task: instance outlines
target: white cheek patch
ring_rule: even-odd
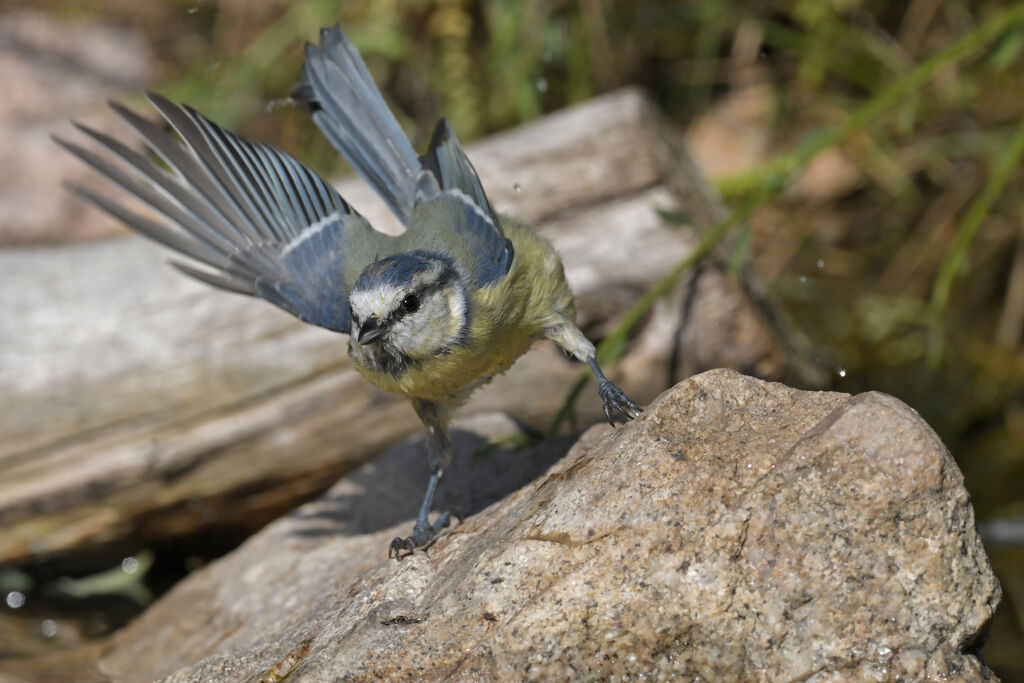
[[[418,312],[403,317],[392,327],[389,342],[404,354],[417,359],[428,358],[450,347],[456,340],[461,331],[466,314],[467,304],[462,294],[453,288],[433,292],[424,299]]]
[[[452,288],[447,293],[447,304],[450,312],[449,319],[450,324],[447,331],[448,335],[453,337],[458,335],[462,330],[465,321],[467,310],[467,304],[464,292],[456,288]]]

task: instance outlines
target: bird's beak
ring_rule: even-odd
[[[357,341],[358,345],[366,345],[378,341],[383,335],[385,331],[385,327],[381,323],[380,319],[376,317],[370,317],[362,324],[358,332]]]

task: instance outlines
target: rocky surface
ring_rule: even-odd
[[[647,675],[708,680],[983,680],[994,678],[974,654],[1001,595],[977,534],[961,474],[939,439],[914,411],[888,395],[805,392],[718,369],[685,380],[652,402],[641,419],[621,428],[593,427],[559,460],[570,439],[523,452],[502,449],[472,458],[481,438],[460,432],[457,463],[444,483],[446,499],[473,514],[429,549],[398,562],[386,560],[386,542],[410,527],[426,470],[414,442],[395,449],[337,485],[328,494],[272,524],[227,557],[193,574],[90,657],[96,680],[251,680],[290,672],[291,680],[608,680]],[[45,666],[16,671],[28,681],[44,676]]]

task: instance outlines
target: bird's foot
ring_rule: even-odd
[[[616,415],[621,415],[627,420],[633,419],[639,416],[642,411],[622,390],[609,380],[599,377],[598,384],[598,390],[602,400],[604,411],[609,423],[614,427]]]
[[[463,517],[457,510],[443,512],[432,525],[426,519],[418,520],[411,536],[403,538],[397,537],[389,544],[388,556],[397,560],[412,554],[416,548],[425,548],[436,540],[441,530],[449,526],[452,516],[461,522]]]

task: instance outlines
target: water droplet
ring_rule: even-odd
[[[805,275],[801,275],[800,277],[799,275],[799,280],[802,284],[806,283],[807,279]]]
[[[51,619],[46,619],[41,622],[41,631],[45,638],[52,638],[57,634],[58,628],[56,622]]]
[[[837,375],[841,378],[845,378],[847,374],[847,371],[843,365],[836,365],[836,371]]]
[[[825,263],[823,259],[818,259],[816,263],[817,267],[820,269],[824,267]]]
[[[187,13],[191,15],[195,14],[199,11],[197,7],[192,7],[187,10]]]
[[[25,594],[19,591],[10,591],[6,597],[6,602],[9,607],[13,609],[21,608],[25,603]]]
[[[130,556],[123,559],[121,565],[123,571],[128,574],[133,574],[137,572],[139,567],[139,564],[136,558]]]
[[[522,187],[518,182],[513,185],[514,192],[519,193],[522,191]]]
[[[536,80],[536,84],[537,90],[541,93],[545,93],[548,88],[548,83],[545,78],[541,77]]]

